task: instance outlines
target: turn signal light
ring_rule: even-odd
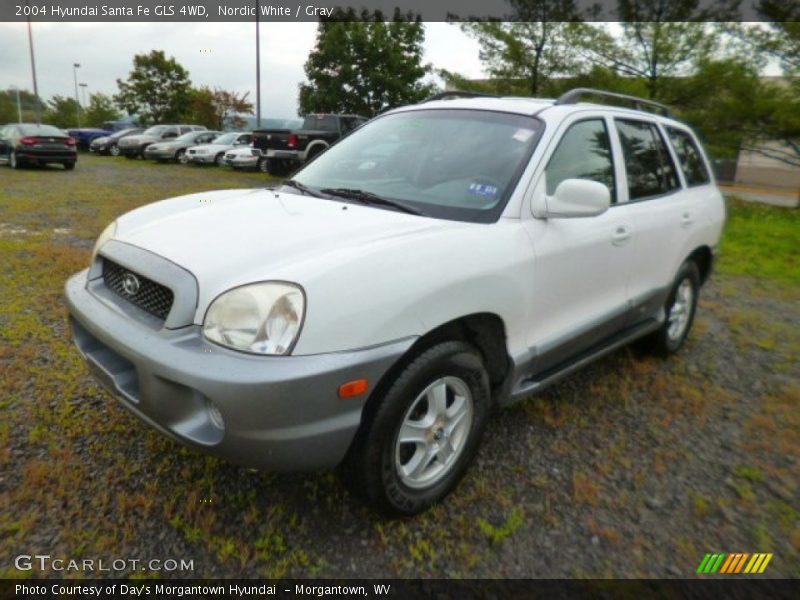
[[[347,398],[359,396],[365,393],[368,389],[368,381],[365,379],[360,379],[352,381],[343,384],[339,387],[338,394],[340,398]]]

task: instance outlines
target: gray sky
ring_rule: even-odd
[[[33,31],[39,92],[45,100],[56,94],[74,97],[73,63],[81,63],[77,81],[88,84],[88,92],[116,93],[116,78],[126,78],[132,67],[132,55],[162,49],[189,70],[194,85],[216,86],[239,92],[250,92],[250,99],[255,101],[255,24],[249,23],[33,23]],[[303,66],[315,40],[316,23],[261,23],[262,117],[293,118],[296,113],[298,84],[304,80]],[[478,56],[478,45],[456,26],[445,23],[426,23],[425,60],[437,68],[444,68],[473,77],[484,77]],[[32,91],[26,24],[1,22],[0,28],[0,90],[14,85]]]

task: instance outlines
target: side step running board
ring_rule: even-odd
[[[654,319],[633,327],[613,337],[606,343],[577,356],[574,360],[566,362],[555,368],[523,380],[518,388],[511,391],[511,403],[524,397],[540,391],[599,358],[659,328],[661,323]]]

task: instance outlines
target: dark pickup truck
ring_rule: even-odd
[[[260,170],[275,175],[285,175],[304,162],[312,159],[335,142],[367,121],[365,117],[354,115],[326,114],[313,114],[305,117],[302,127],[298,130],[280,129],[267,129],[253,131],[253,153],[259,156],[258,166]]]

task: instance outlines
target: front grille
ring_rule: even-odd
[[[166,319],[172,306],[174,298],[173,292],[168,288],[126,268],[104,257],[103,262],[103,279],[107,287],[120,296],[142,309],[162,319]],[[129,284],[133,283],[129,276],[134,276],[139,286]],[[128,279],[127,291],[125,283],[127,277]]]

